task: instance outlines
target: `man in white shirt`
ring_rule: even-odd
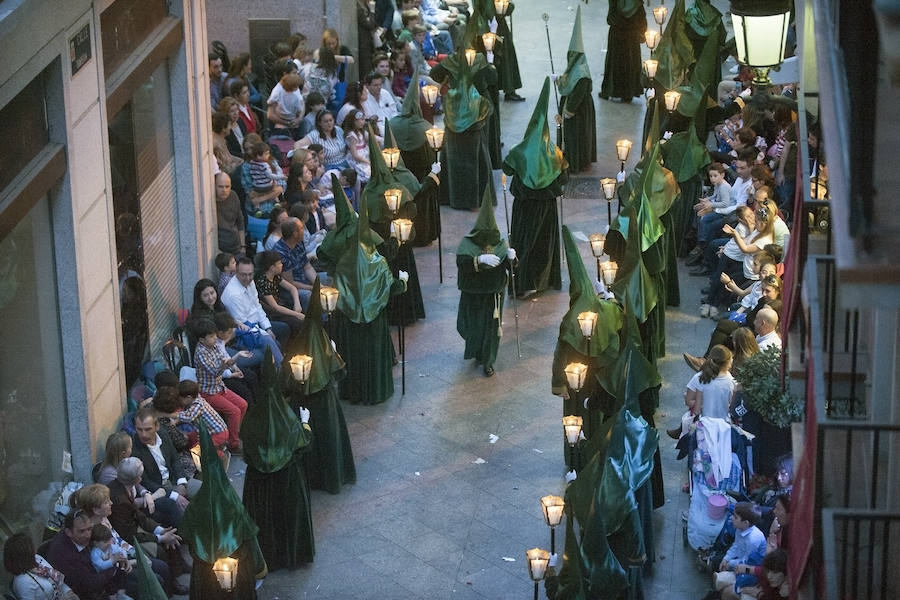
[[[290,327],[285,323],[278,321],[271,323],[260,303],[256,287],[253,280],[254,272],[253,261],[245,256],[238,258],[235,276],[231,279],[222,292],[222,302],[230,314],[239,324],[255,323],[264,335],[276,338],[281,346],[286,342],[290,334]],[[281,362],[279,357],[275,363]]]
[[[770,346],[774,346],[780,349],[782,348],[782,341],[776,330],[778,322],[778,315],[775,310],[769,307],[764,307],[757,312],[753,325],[754,329],[757,334],[756,341],[761,351]]]
[[[376,70],[367,75],[364,81],[368,92],[367,98],[363,104],[363,110],[367,118],[376,118],[380,129],[383,133],[385,121],[390,119],[399,114],[397,107],[397,100],[390,91],[382,88],[382,84],[384,80],[384,76]]]

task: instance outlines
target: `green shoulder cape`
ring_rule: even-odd
[[[494,108],[489,98],[482,97],[473,84],[474,74],[481,69],[489,67],[483,54],[477,54],[472,67],[468,66],[465,56],[463,46],[453,56],[449,57],[442,63],[455,78],[454,84],[449,90],[444,99],[444,122],[446,127],[456,133],[463,133],[477,123],[482,122],[493,114]]]
[[[459,256],[475,257],[488,252],[493,253],[502,260],[506,259],[508,246],[507,242],[501,238],[494,214],[494,195],[492,185],[488,184],[485,188],[479,213],[475,223],[471,231],[463,237],[455,253]]]

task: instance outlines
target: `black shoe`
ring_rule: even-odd
[[[693,276],[709,276],[710,272],[704,267],[700,266],[689,271],[689,274]]]
[[[519,95],[515,92],[511,92],[507,93],[504,93],[504,99],[507,101],[514,101],[518,102],[525,101],[525,98]]]
[[[485,377],[492,377],[495,373],[495,369],[491,366],[485,366],[483,370]]]

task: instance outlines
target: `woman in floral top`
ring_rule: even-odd
[[[277,252],[268,250],[258,254],[256,260],[256,273],[254,279],[260,301],[269,319],[285,322],[291,329],[291,335],[295,335],[299,330],[305,317],[302,311],[297,288],[282,279],[281,274],[283,266],[281,255]],[[293,308],[289,307],[282,299],[288,294],[293,302]]]

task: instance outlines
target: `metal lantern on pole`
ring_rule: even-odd
[[[499,36],[492,32],[487,32],[482,35],[482,41],[486,52],[493,52],[495,44],[498,40]]]
[[[336,308],[339,295],[339,289],[332,287],[322,287],[320,290],[320,300],[322,308],[330,315]]]
[[[603,256],[606,236],[604,234],[596,233],[590,235],[589,238],[592,253],[596,260],[597,264],[597,277],[598,281],[602,280],[601,270],[600,266],[601,262],[601,257]],[[608,200],[608,202],[608,208],[610,205]]]
[[[650,80],[655,79],[656,73],[657,75],[659,61],[655,59],[647,59],[643,61],[643,65],[645,73]]]
[[[471,67],[473,66],[477,52],[473,49],[470,48],[465,50],[465,55],[468,66]]]
[[[296,355],[290,359],[289,363],[294,379],[303,385],[309,378],[313,361],[313,357],[308,355]]]
[[[435,85],[429,84],[421,87],[421,92],[424,99],[428,105],[433,107],[436,102],[439,95],[439,87]]]
[[[598,318],[598,313],[591,311],[588,311],[577,314],[577,319],[583,336],[588,340],[591,338]]]
[[[614,178],[604,178],[600,181],[604,194],[604,196],[607,202],[608,221],[611,225],[611,205],[612,201],[615,197],[617,183]]]
[[[660,32],[656,31],[657,30],[647,29],[644,34],[646,46],[652,51],[656,48],[660,40]]]
[[[601,269],[603,281],[607,287],[612,285],[615,281],[618,267],[616,262],[612,261],[601,263]]]
[[[568,386],[574,391],[577,392],[583,388],[586,378],[588,367],[583,363],[574,362],[567,365],[564,370]]]
[[[225,557],[216,560],[213,565],[213,571],[222,590],[227,593],[232,592],[235,588],[235,583],[238,565],[238,560],[230,557]]]
[[[583,423],[583,419],[581,416],[573,415],[569,415],[562,418],[562,421],[566,440],[569,446],[575,446],[579,439],[582,429]]]
[[[389,211],[394,214],[398,213],[402,196],[402,190],[395,188],[390,188],[384,191],[384,197]]]
[[[630,140],[625,139],[621,139],[616,142],[617,157],[621,164],[620,171],[625,172],[625,163],[628,157],[633,144]]]
[[[550,553],[555,555],[555,527],[559,525],[562,519],[564,512],[565,504],[563,498],[553,495],[548,495],[540,499],[545,522],[551,530],[551,546]]]
[[[399,148],[393,147],[389,147],[382,150],[382,155],[384,159],[387,166],[393,171],[396,167],[399,162],[400,156],[400,152]]]
[[[681,98],[681,93],[675,90],[668,90],[664,95],[664,100],[667,111],[671,113],[676,110]]]
[[[763,88],[772,85],[768,75],[769,69],[783,62],[792,3],[786,0],[732,0],[730,9],[732,20],[738,61],[754,69],[753,84]]]
[[[426,140],[431,148],[436,152],[440,150],[442,146],[444,138],[444,130],[436,127],[431,127],[425,131]]]
[[[509,0],[494,0],[493,5],[494,3],[495,12],[497,16],[505,16],[508,9],[509,4]]]
[[[668,10],[665,6],[661,6],[657,7],[652,10],[654,19],[659,27],[660,35],[662,32],[662,27],[667,17]]]
[[[395,235],[401,245],[409,240],[412,230],[413,222],[408,219],[403,218],[392,220],[392,223]]]
[[[538,600],[539,588],[539,582],[544,579],[548,567],[550,552],[539,548],[534,548],[526,551],[526,555],[528,562],[529,575],[534,583],[534,600]]]

